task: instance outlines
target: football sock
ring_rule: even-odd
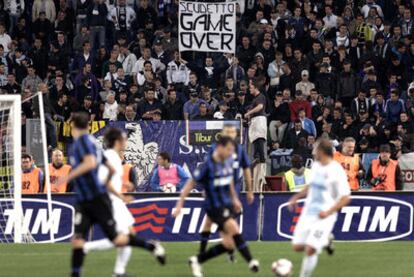
[[[137,238],[135,235],[131,234],[129,236],[129,245],[135,247],[143,248],[149,251],[153,251],[155,247],[153,244],[141,239]]]
[[[318,255],[316,254],[314,254],[311,256],[304,255],[306,256],[303,258],[301,270],[300,275],[300,277],[310,277],[312,274],[317,264],[318,259]]]
[[[249,248],[247,244],[243,238],[241,234],[238,234],[233,236],[234,241],[236,245],[236,247],[245,260],[249,263],[252,259],[252,257]]]
[[[201,234],[200,250],[199,252],[200,254],[205,252],[207,247],[208,241],[211,233],[208,231],[203,231]]]
[[[83,249],[73,249],[72,252],[72,258],[71,265],[72,267],[71,272],[71,276],[74,277],[79,277],[81,272],[81,269],[83,262],[85,254],[84,255]]]
[[[122,247],[117,249],[117,256],[114,271],[115,274],[120,275],[125,274],[126,268],[127,265],[129,260],[132,253],[132,248],[129,246],[125,246],[127,247]]]
[[[94,241],[88,242],[86,242],[83,248],[84,253],[86,254],[90,252],[91,251],[101,251],[108,250],[114,248],[114,246],[112,242],[108,239],[103,239],[101,240]]]
[[[201,253],[197,256],[199,263],[203,263],[208,260],[227,252],[227,250],[222,244],[218,244],[218,245],[212,247],[205,252]]]

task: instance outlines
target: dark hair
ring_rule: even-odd
[[[111,127],[106,130],[106,131],[104,135],[104,143],[107,148],[113,148],[116,142],[122,139],[124,135],[123,131],[117,128]]]
[[[167,162],[171,162],[171,158],[169,153],[165,152],[161,152],[159,153],[159,157],[161,157],[163,159],[169,161]]]
[[[379,151],[380,153],[384,152],[391,153],[391,148],[389,144],[383,144],[379,147]]]
[[[330,157],[333,157],[334,153],[334,148],[332,142],[328,139],[321,139],[318,141],[317,150],[321,151],[326,155]]]
[[[226,145],[230,144],[234,145],[234,140],[232,138],[223,136],[220,136],[217,141],[217,146],[228,146]]]
[[[29,154],[25,153],[21,155],[21,159],[29,159],[31,161],[32,160],[32,156]]]
[[[73,114],[71,122],[75,128],[84,130],[87,129],[88,129],[89,123],[89,114],[85,112],[78,112]]]

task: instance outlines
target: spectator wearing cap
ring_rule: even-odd
[[[229,106],[230,108],[230,110],[233,114],[233,118],[237,118],[239,119],[244,118],[244,115],[247,111],[249,104],[247,100],[246,99],[246,92],[239,90],[241,91],[238,91],[236,98],[230,102]]]
[[[298,90],[302,91],[303,96],[307,98],[308,97],[310,96],[310,91],[315,88],[315,84],[311,83],[309,79],[309,71],[307,70],[303,70],[301,73],[301,81],[297,83],[295,89]]]
[[[168,53],[174,53],[175,50],[178,50],[178,40],[177,38],[172,36],[171,26],[168,26],[164,28],[163,32],[164,36],[161,38],[161,42],[163,46],[163,49]]]
[[[285,133],[287,127],[290,121],[290,115],[289,104],[285,101],[283,101],[283,96],[281,92],[277,92],[274,101],[273,105],[271,108],[271,112],[268,118],[269,124],[269,130],[270,136],[273,142],[282,143]]]
[[[183,104],[177,96],[177,92],[174,88],[170,88],[167,93],[167,97],[166,101],[163,106],[163,111],[164,119],[169,120],[182,120],[183,118]]]
[[[306,114],[306,117],[311,118],[312,114],[312,108],[310,104],[305,98],[303,95],[302,91],[298,90],[295,93],[295,98],[290,104],[289,102],[290,115],[291,121],[295,121],[298,117],[298,113],[300,109],[304,109]]]
[[[371,165],[367,173],[366,178],[367,182],[371,185],[373,190],[378,191],[394,191],[403,189],[402,177],[400,168],[397,161],[391,159],[391,148],[389,144],[381,145],[379,158],[372,161]]]
[[[160,60],[164,65],[168,65],[168,64],[171,60],[170,54],[165,51],[163,47],[163,45],[160,39],[156,39],[153,44],[153,54],[152,56],[156,59]]]
[[[225,101],[221,101],[219,104],[219,106],[218,111],[214,113],[213,117],[214,119],[227,120],[233,119],[232,115],[229,111],[228,105]],[[200,113],[201,115],[201,110]]]
[[[162,112],[162,106],[161,102],[156,100],[154,88],[150,86],[145,89],[145,99],[138,105],[137,114],[138,118],[146,120],[151,120],[153,117],[155,112],[163,113]]]
[[[395,124],[399,121],[400,117],[400,113],[405,112],[405,108],[403,100],[399,98],[399,92],[395,90],[391,92],[391,97],[386,102],[385,109],[386,117],[389,123],[390,122]]]
[[[184,89],[184,87],[188,85],[190,77],[190,70],[186,65],[186,64],[182,62],[181,56],[178,50],[174,50],[174,59],[168,63],[166,74],[167,78],[168,85],[174,85],[175,89],[181,91],[181,93]]]
[[[184,104],[183,109],[183,115],[185,120],[194,119],[199,113],[199,106],[201,102],[205,102],[204,101],[200,99],[198,94],[197,91],[192,90],[191,92],[190,90],[190,100],[189,100]]]

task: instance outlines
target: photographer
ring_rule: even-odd
[[[403,188],[402,180],[401,175],[401,171],[398,165],[398,161],[390,159],[391,155],[391,148],[388,144],[380,145],[380,150],[379,159],[373,160],[367,174],[367,180],[372,186],[374,191],[391,191],[402,190]]]

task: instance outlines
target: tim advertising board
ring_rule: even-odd
[[[63,197],[62,201],[56,200],[52,201],[52,213],[49,217],[47,202],[46,199],[34,198],[26,198],[22,199],[23,217],[21,220],[22,224],[22,234],[30,234],[29,239],[38,242],[46,243],[50,241],[50,232],[53,232],[55,240],[57,242],[69,240],[73,234],[73,226],[74,208],[72,204],[71,198]],[[0,204],[5,222],[0,223],[1,228],[0,237],[2,241],[8,241],[12,243],[15,225],[18,221],[18,218],[13,209],[13,200],[9,199],[0,199]]]
[[[199,235],[201,232],[206,219],[206,215],[202,207],[203,203],[203,198],[191,197],[187,198],[185,205],[180,216],[174,219],[171,215],[174,210],[178,197],[173,197],[160,197],[138,198],[128,206],[135,220],[134,228],[141,238],[156,239],[164,241],[196,241],[200,239]],[[242,197],[242,202],[244,209],[243,213],[238,219],[242,232],[247,240],[258,240],[258,224],[259,198],[250,207],[246,202],[245,197]],[[217,225],[212,226],[212,238],[218,238]],[[100,230],[96,228],[93,238],[96,239],[103,236]]]
[[[338,219],[334,229],[334,235],[337,240],[377,242],[395,240],[414,240],[413,225],[414,208],[413,210],[414,199],[413,194],[398,193],[394,194],[376,193],[369,194],[353,195],[351,204],[341,209],[338,215]],[[287,202],[292,195],[288,194],[282,195],[266,195],[264,199],[264,209],[263,240],[290,240],[302,210],[303,200],[295,211],[291,212],[288,208]]]

